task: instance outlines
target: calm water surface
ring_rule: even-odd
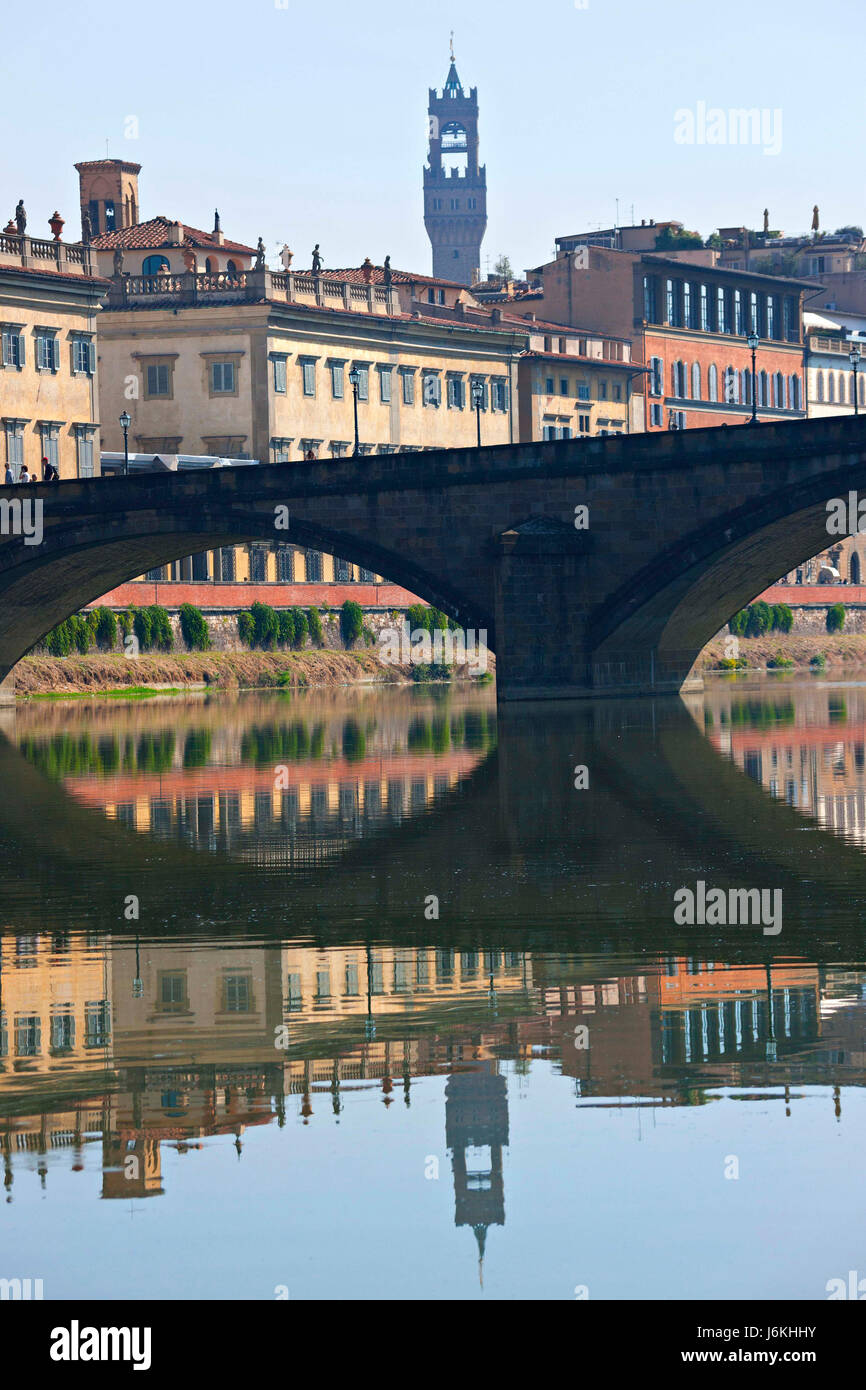
[[[0,1210],[0,1276],[42,1278],[49,1298],[535,1298],[826,1298],[827,1281],[866,1268],[862,1187],[866,1115],[866,685],[782,680],[725,681],[690,699],[502,710],[488,691],[457,689],[25,704],[0,725],[0,1116],[5,1188]],[[696,886],[782,890],[784,929],[675,925],[674,894]]]

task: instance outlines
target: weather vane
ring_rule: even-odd
[[[450,39],[450,51],[451,61],[454,62],[455,60],[454,43],[454,32],[452,29]]]

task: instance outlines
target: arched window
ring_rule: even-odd
[[[816,392],[817,400],[820,403],[824,402],[825,398],[824,375],[823,371],[818,371],[816,375],[816,384],[817,388]]]
[[[859,375],[858,380],[858,391],[859,403],[861,406],[866,404],[866,380],[863,375]]]
[[[234,261],[230,259],[227,263],[227,272],[230,276],[235,277],[237,276],[237,269],[236,265]]]
[[[676,398],[682,398],[685,394],[685,368],[683,362],[678,360],[673,363],[671,368],[672,386],[672,395]]]
[[[860,585],[861,573],[860,558],[856,551],[851,554],[849,577],[852,585]]]
[[[828,403],[835,403],[836,396],[835,389],[835,377],[833,372],[828,372]]]
[[[159,273],[162,268],[169,270],[170,266],[168,259],[161,255],[152,255],[145,258],[142,268],[143,275],[155,275]]]
[[[701,400],[701,369],[699,363],[696,362],[692,364],[691,375],[692,379],[691,392],[692,399],[697,400]]]
[[[848,402],[847,383],[844,374],[840,372],[839,375],[839,402],[842,404],[847,404]]]
[[[708,397],[711,402],[718,402],[718,371],[715,364],[711,364],[708,370]]]
[[[725,404],[731,404],[738,403],[740,391],[739,374],[733,367],[729,366],[725,372]]]
[[[207,257],[205,261],[205,273],[210,274],[214,274],[216,271],[216,265],[212,258]]]
[[[780,409],[785,408],[785,387],[784,376],[780,371],[774,374],[774,400],[773,404]]]
[[[764,370],[759,374],[758,389],[758,404],[762,406],[768,404],[769,392],[768,373]]]
[[[802,410],[802,404],[801,383],[798,375],[793,374],[790,379],[790,400],[791,408],[795,410]]]

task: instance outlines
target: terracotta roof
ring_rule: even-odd
[[[522,360],[539,360],[565,362],[572,364],[595,366],[600,368],[616,370],[624,370],[636,374],[648,374],[650,369],[636,362],[589,357],[584,355],[551,353],[536,351],[529,351],[523,354]]]
[[[114,248],[155,250],[171,247],[174,243],[170,240],[173,221],[163,216],[158,216],[153,219],[111,232],[104,233],[94,237],[91,244],[97,251]],[[214,234],[182,224],[184,229],[183,247],[232,251],[254,255],[256,249],[225,239],[220,245]]]
[[[77,285],[104,287],[110,287],[111,282],[103,277],[82,275],[71,272],[65,272],[33,267],[23,267],[19,265],[0,263],[0,273],[15,273],[29,276],[34,275],[65,280]]]
[[[469,287],[461,283],[435,277],[392,269],[393,284],[420,284],[445,287],[460,290],[469,290]],[[363,284],[367,283],[360,267],[337,269],[324,269],[321,273],[323,278],[345,280],[351,283]],[[369,284],[378,285],[384,284],[384,268],[379,266],[373,266],[373,273]],[[295,270],[295,274],[300,277],[312,278],[312,270]]]
[[[629,342],[629,339],[603,332],[541,320],[514,314],[506,313],[503,309],[502,316],[504,320],[517,323],[530,330],[550,331],[551,335],[568,336],[582,338],[592,338],[612,341]]]

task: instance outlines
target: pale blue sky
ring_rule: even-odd
[[[584,10],[572,0],[453,0],[431,5],[350,0],[148,0],[133,5],[43,0],[39,6],[5,6],[0,71],[4,93],[0,211],[5,219],[23,195],[34,234],[48,236],[47,219],[57,206],[78,235],[76,160],[111,154],[141,162],[141,216],[162,213],[208,229],[217,204],[227,236],[252,243],[261,233],[271,254],[286,239],[303,267],[320,240],[327,267],[381,260],[390,251],[395,266],[429,272],[431,255],[422,220],[422,170],[425,158],[427,88],[445,82],[452,25],[461,79],[480,90],[482,158],[488,167],[490,221],[482,257],[508,253],[517,269],[538,263],[552,252],[554,236],[614,223],[618,197],[621,220],[676,217],[706,235],[721,223],[758,225],[768,204],[772,227],[807,232],[816,201],[826,228],[865,220],[857,65],[866,37],[866,9],[861,0],[840,0],[826,12],[803,0],[728,0],[723,9],[686,0],[590,0]],[[776,157],[754,147],[679,145],[673,140],[676,110],[709,107],[756,107],[782,111],[782,150]],[[130,115],[138,119],[138,139],[123,136]]]

